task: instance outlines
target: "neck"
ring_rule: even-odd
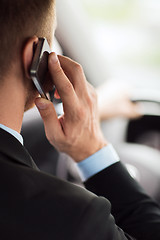
[[[18,84],[19,83],[15,84],[13,79],[8,80],[6,85],[6,83],[2,84],[0,92],[1,92],[0,97],[0,123],[20,133],[22,124],[24,110],[25,100],[23,92],[24,92],[23,88]]]

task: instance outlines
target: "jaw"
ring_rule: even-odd
[[[37,90],[36,91],[34,87],[33,89],[34,85],[31,90],[30,88],[29,92],[28,90],[27,93],[26,99],[24,107],[24,112],[25,112],[30,109],[34,107],[35,105],[35,100],[38,96],[39,98],[39,94]]]

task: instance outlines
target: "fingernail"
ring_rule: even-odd
[[[50,60],[52,64],[58,63],[59,61],[58,57],[56,53],[52,53],[50,56]]]
[[[46,109],[47,105],[46,100],[42,98],[37,98],[35,101],[35,103],[38,108],[44,110],[42,109]]]

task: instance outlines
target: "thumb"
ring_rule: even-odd
[[[59,137],[64,134],[63,133],[61,125],[58,118],[54,107],[52,102],[49,101],[43,98],[37,98],[35,101],[35,103],[37,107],[42,119],[44,124],[45,130],[46,135],[49,141],[52,142],[58,137]]]

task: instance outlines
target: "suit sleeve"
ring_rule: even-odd
[[[100,172],[86,181],[85,184],[86,188],[94,193],[99,196],[102,196],[106,198],[111,202],[112,206],[112,213],[115,219],[117,225],[119,226],[126,232],[137,239],[146,240],[160,240],[160,208],[151,198],[147,196],[138,184],[128,173],[128,172],[121,162],[116,163]]]
[[[123,232],[115,223],[114,217],[111,214],[111,206],[110,202],[106,199],[102,197],[95,197],[86,207],[80,216],[77,226],[75,230],[75,237],[72,239],[81,240],[86,240],[90,239],[95,240],[135,240],[132,238],[128,235]]]

